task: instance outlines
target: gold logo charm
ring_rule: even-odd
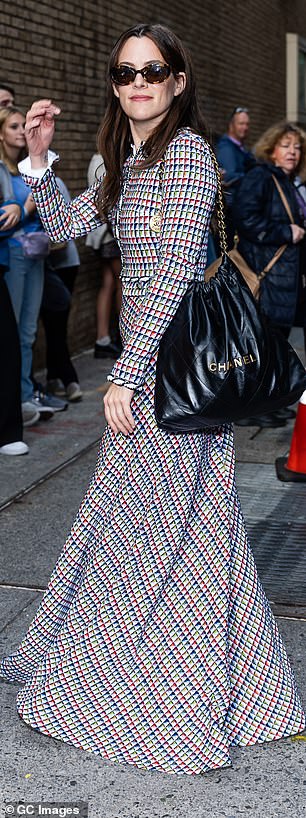
[[[156,211],[151,217],[149,223],[150,227],[153,232],[160,232],[162,223],[162,216],[161,211]]]

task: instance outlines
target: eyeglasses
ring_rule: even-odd
[[[152,62],[144,67],[143,69],[137,69],[125,64],[118,65],[112,68],[110,74],[111,79],[114,83],[114,84],[122,86],[132,84],[135,80],[138,73],[150,84],[158,84],[164,82],[169,76],[171,72],[171,68],[169,65],[158,62]]]

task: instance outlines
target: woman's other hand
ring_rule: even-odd
[[[291,224],[292,238],[293,243],[295,244],[302,240],[304,238],[305,234],[305,230],[299,226],[295,224]]]
[[[125,436],[132,432],[135,426],[135,422],[130,407],[130,406],[134,391],[123,386],[119,386],[115,384],[111,384],[104,398],[104,409],[107,422],[114,433],[122,432]]]
[[[0,231],[14,228],[20,220],[21,216],[21,207],[17,204],[10,204],[1,206],[0,221]]]
[[[53,138],[55,125],[54,121],[54,117],[60,114],[60,108],[53,104],[50,99],[43,99],[36,102],[34,102],[26,117],[25,132],[32,168],[37,168],[46,167],[48,163],[48,150]]]

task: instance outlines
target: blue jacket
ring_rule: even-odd
[[[256,160],[251,153],[235,144],[226,133],[219,140],[217,145],[216,152],[219,165],[225,172],[223,177],[225,197],[227,205],[231,206],[233,202],[234,196],[245,174],[250,168],[256,164]]]
[[[18,204],[21,210],[21,219],[18,226],[23,223],[26,215],[22,206],[14,197],[10,174],[5,164],[0,160],[0,200],[2,206],[10,204]],[[0,265],[8,269],[9,257],[9,247],[8,238],[15,232],[16,227],[4,231],[0,231]],[[0,208],[0,214],[1,212],[1,206]]]

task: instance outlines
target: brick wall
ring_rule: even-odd
[[[224,130],[228,113],[238,104],[249,106],[252,117],[251,142],[267,126],[285,115],[285,39],[287,31],[296,32],[306,38],[306,0],[220,0],[178,0],[174,3],[157,0],[152,5],[139,0],[104,0],[104,4],[86,0],[79,2],[72,0],[26,0],[15,0],[1,8],[0,29],[1,34],[0,79],[14,85],[18,104],[24,111],[36,97],[50,96],[62,107],[62,113],[57,129],[54,147],[62,155],[58,171],[74,195],[85,187],[87,166],[95,147],[95,136],[104,105],[104,82],[106,61],[112,45],[123,29],[138,21],[161,22],[170,26],[182,37],[192,53],[197,75],[201,103],[212,131],[219,133]],[[77,283],[70,323],[70,344],[73,351],[90,346],[95,339],[95,301],[99,280],[99,273],[95,259],[80,240],[79,245],[82,263]],[[35,359],[42,362],[41,341]]]

